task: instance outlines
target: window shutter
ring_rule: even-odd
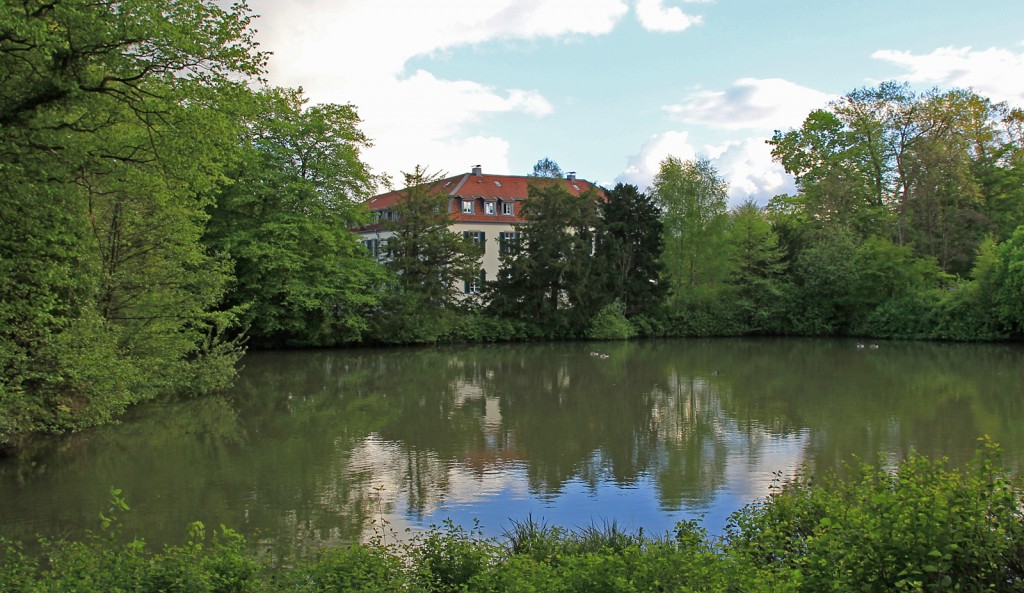
[[[486,233],[481,231],[479,234],[479,241],[482,252],[486,252]]]

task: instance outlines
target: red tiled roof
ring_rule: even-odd
[[[454,222],[480,222],[519,223],[524,222],[519,215],[522,200],[528,199],[528,189],[530,184],[547,183],[558,183],[575,196],[594,188],[601,192],[600,188],[585,180],[573,179],[559,179],[503,175],[465,173],[455,176],[444,178],[431,183],[430,193],[444,193],[450,198],[449,207]],[[394,206],[406,189],[383,193],[364,202],[371,211],[387,210]],[[461,207],[461,202],[468,199],[474,200],[474,214],[463,214]],[[514,215],[501,215],[501,202],[513,202]],[[483,205],[485,201],[495,203],[495,214],[484,214]],[[375,224],[365,228],[371,230],[380,225]]]

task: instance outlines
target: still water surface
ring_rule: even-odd
[[[451,519],[468,527],[477,518],[485,535],[495,535],[527,516],[571,528],[611,522],[660,535],[681,519],[700,518],[712,532],[720,531],[732,511],[767,494],[773,478],[799,469],[819,474],[852,459],[895,459],[913,450],[961,464],[970,459],[980,436],[989,435],[1004,447],[1006,464],[1018,470],[1024,463],[1024,346],[884,343],[859,349],[853,340],[709,340],[515,345],[414,349],[269,352],[248,355],[238,384],[227,396],[136,408],[121,425],[41,442],[0,463],[0,535],[11,538],[74,537],[96,527],[111,486],[123,489],[133,509],[123,520],[127,532],[156,544],[181,541],[190,521],[228,525],[280,553],[365,538],[383,523],[399,534]]]

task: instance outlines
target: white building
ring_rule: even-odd
[[[478,165],[470,172],[433,181],[428,192],[447,195],[452,222],[449,230],[471,237],[482,244],[484,252],[481,259],[482,280],[496,279],[500,264],[500,254],[507,239],[518,239],[517,227],[525,222],[520,216],[522,204],[529,198],[529,185],[534,182],[558,183],[575,196],[597,187],[589,182],[577,179],[572,172],[563,179],[556,179],[519,176],[484,174]],[[382,194],[369,199],[366,204],[370,211],[376,214],[376,223],[355,230],[362,237],[364,243],[377,257],[382,257],[386,239],[391,235],[387,224],[396,214],[393,210],[405,189]],[[479,291],[479,283],[466,283],[465,292]]]

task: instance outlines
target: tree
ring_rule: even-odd
[[[627,318],[643,313],[652,313],[660,306],[665,294],[666,286],[663,280],[663,228],[660,211],[651,198],[638,190],[637,186],[619,183],[611,190],[605,192],[606,199],[602,204],[599,231],[596,239],[595,258],[601,263],[605,279],[605,288],[611,299],[621,301]]]
[[[543,333],[551,337],[580,335],[599,308],[610,300],[603,293],[599,267],[593,256],[601,197],[593,189],[575,196],[557,182],[542,181],[529,185],[529,197],[522,210],[526,222],[520,229],[521,236],[516,246],[502,254],[499,278],[490,289],[490,308],[499,314],[517,317],[532,323]]]
[[[838,226],[851,229],[861,238],[878,235],[913,247],[917,255],[935,257],[947,271],[963,274],[970,270],[972,259],[993,218],[1007,221],[1000,213],[1010,201],[988,200],[992,215],[986,212],[985,190],[995,190],[1013,167],[1006,167],[1011,125],[1002,134],[995,127],[996,122],[1010,123],[1006,109],[968,91],[932,91],[916,96],[906,85],[887,82],[874,87],[854,90],[825,109],[812,112],[798,131],[776,132],[771,142],[774,158],[796,177],[801,192],[799,200],[816,227]],[[1013,224],[1003,224],[1003,233],[1011,231]]]
[[[729,252],[731,259],[727,283],[736,290],[731,300],[748,332],[764,332],[774,333],[780,330],[778,319],[781,301],[785,293],[783,275],[785,269],[784,254],[776,234],[764,213],[753,201],[746,201],[730,213],[727,240],[730,246]]]
[[[406,186],[392,210],[393,215],[385,229],[391,233],[386,240],[384,265],[393,274],[391,288],[376,318],[373,333],[377,340],[401,343],[420,342],[433,342],[451,328],[452,316],[465,311],[471,304],[459,289],[464,282],[478,278],[480,249],[474,242],[450,231],[452,220],[447,196],[444,192],[434,191],[433,184],[439,177],[418,166],[413,172],[405,175]]]
[[[548,157],[544,157],[537,162],[534,166],[533,171],[529,176],[532,177],[555,178],[563,178],[563,173],[559,165]]]
[[[697,289],[714,288],[724,277],[726,264],[724,233],[727,220],[726,202],[728,187],[707,158],[684,162],[676,157],[671,156],[663,160],[650,190],[655,202],[661,209],[664,228],[664,265],[675,298],[678,299]]]
[[[359,118],[353,106],[332,104],[309,106],[299,90],[271,89],[255,94],[244,141],[244,152],[231,175],[234,181],[220,193],[210,215],[205,241],[213,250],[228,255],[234,263],[235,281],[225,299],[224,308],[244,310],[242,318],[252,343],[261,346],[298,345],[333,345],[360,339],[366,328],[367,313],[378,304],[385,272],[369,255],[349,229],[365,221],[359,203],[374,192],[377,180],[358,156],[370,143],[358,128]]]
[[[238,128],[220,105],[244,90],[245,79],[261,73],[265,58],[254,49],[248,9],[243,2],[230,9],[206,0],[60,1],[7,2],[0,12],[0,229],[0,357],[0,447],[28,431],[71,429],[107,421],[133,402],[171,391],[201,391],[222,385],[233,376],[239,349],[219,339],[231,317],[212,310],[229,278],[227,268],[199,245],[207,198],[223,179],[224,166],[233,157]]]

